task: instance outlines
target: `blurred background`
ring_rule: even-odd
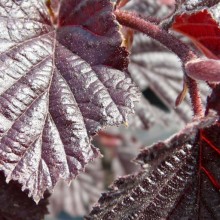
[[[80,220],[91,211],[92,206],[97,202],[101,194],[106,191],[109,185],[120,176],[130,174],[137,171],[140,167],[130,161],[135,158],[141,148],[148,146],[160,140],[163,140],[176,132],[181,128],[192,118],[191,106],[189,96],[183,101],[179,107],[175,108],[175,101],[177,97],[183,89],[183,75],[180,62],[176,56],[156,42],[149,38],[143,35],[126,28],[122,28],[121,30],[125,38],[124,44],[131,52],[129,69],[129,73],[142,92],[141,102],[137,104],[135,114],[130,117],[128,124],[115,128],[110,128],[100,132],[94,139],[94,145],[101,150],[103,157],[87,165],[85,173],[80,174],[69,186],[64,182],[58,183],[53,194],[50,198],[48,207],[50,213],[46,216],[45,220]],[[130,0],[124,7],[124,9],[138,12],[143,16],[156,23],[160,23],[164,22],[171,11],[174,10],[174,0]],[[203,102],[206,101],[204,97],[210,92],[205,85],[200,85],[202,94],[204,94]],[[182,36],[176,35],[178,37],[192,46],[190,42],[183,38]]]

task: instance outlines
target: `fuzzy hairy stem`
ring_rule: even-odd
[[[202,101],[200,95],[200,94],[197,83],[196,81],[186,75],[186,82],[188,86],[190,96],[192,104],[194,115],[197,117],[203,117],[204,115],[203,107],[202,105]]]
[[[156,25],[148,21],[141,18],[136,14],[134,13],[121,10],[116,10],[115,13],[118,22],[125,26],[129,27],[133,29],[143,33],[152,38],[158,41],[166,47],[173,52],[181,59],[183,63],[185,63],[197,57],[195,53],[193,52],[189,46],[185,44],[175,37],[164,30],[160,28]]]
[[[116,10],[115,13],[117,19],[119,23],[123,25],[143,33],[152,38],[158,41],[178,56],[181,60],[183,64],[183,68],[186,63],[191,60],[197,58],[197,55],[192,51],[190,47],[175,37],[159,27],[158,25],[154,24],[149,21],[145,20],[134,13],[120,10]],[[203,111],[202,102],[200,96],[200,94],[196,81],[192,79],[186,75],[186,81],[191,99],[194,115],[199,117],[203,115]]]

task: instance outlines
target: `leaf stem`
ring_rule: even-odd
[[[121,10],[115,10],[115,14],[118,21],[121,24],[128,27],[143,33],[152,38],[158,41],[178,56],[181,60],[183,64],[183,70],[184,68],[184,64],[193,59],[197,59],[197,56],[188,45],[187,45],[163,29],[149,21],[143,19],[136,14],[134,13]],[[198,87],[197,82],[189,77],[185,74],[186,76],[186,81],[191,99],[194,115],[198,117],[203,116],[203,110],[202,103],[199,90]]]
[[[121,10],[116,10],[115,13],[118,22],[125,26],[129,27],[133,29],[143,33],[152,38],[158,41],[166,47],[173,52],[181,59],[184,64],[192,59],[197,58],[197,55],[192,51],[190,47],[175,37],[151,22],[143,19],[136,14],[132,12],[129,12]]]
[[[186,74],[186,82],[188,86],[190,96],[193,110],[195,116],[198,117],[203,117],[204,115],[203,107],[202,102],[200,95],[200,93],[198,87],[197,82],[188,76]]]

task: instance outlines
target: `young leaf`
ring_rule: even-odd
[[[175,17],[175,20],[172,26],[173,29],[189,37],[200,50],[208,57],[214,59],[219,59],[220,57],[220,33],[219,18],[219,14],[220,4],[218,4],[209,9],[205,8],[198,11],[194,11],[186,12],[180,14]]]
[[[185,64],[185,68],[187,75],[194,79],[202,80],[206,81],[215,82],[219,82],[220,80],[220,62],[219,60],[209,59],[203,59],[199,58],[199,59],[192,60]]]
[[[121,46],[122,42],[118,25],[112,12],[113,6],[109,0],[69,0],[57,1],[47,8],[44,0],[23,0],[19,1],[7,0],[0,0],[0,24],[1,28],[0,37],[0,133],[0,169],[4,171],[8,181],[17,179],[22,185],[23,190],[27,189],[37,203],[42,197],[46,189],[52,190],[59,179],[70,181],[82,170],[87,163],[98,155],[98,150],[92,146],[90,136],[102,127],[109,125],[117,125],[127,120],[127,115],[133,111],[133,102],[137,100],[137,89],[132,83],[126,72],[128,62],[126,49]]]
[[[219,160],[219,152],[220,140],[218,137],[220,130],[219,124],[215,122],[217,117],[209,116],[200,122],[195,122],[189,125],[183,130],[171,138],[164,142],[158,143],[146,149],[138,156],[138,161],[146,168],[136,174],[119,178],[111,187],[111,191],[103,194],[99,201],[99,205],[94,208],[87,219],[119,219],[153,219],[178,219],[182,218],[187,219],[218,219],[220,216],[220,209],[219,205],[220,201],[220,183],[220,176],[218,171],[220,167]]]

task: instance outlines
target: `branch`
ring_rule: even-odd
[[[164,30],[160,28],[156,25],[139,17],[139,16],[134,13],[120,10],[116,10],[115,13],[117,19],[122,25],[126,26],[143,33],[152,38],[158,41],[166,47],[173,52],[181,59],[183,63],[185,63],[193,59],[197,58],[197,56],[188,45],[185,44],[181,41],[175,37]]]
[[[204,115],[203,107],[202,102],[200,95],[200,94],[197,83],[196,81],[186,75],[186,82],[188,87],[191,100],[193,111],[195,116],[198,117],[203,117]]]
[[[152,38],[158,41],[178,56],[181,60],[183,64],[183,68],[185,71],[185,64],[190,61],[199,57],[194,53],[190,47],[166,31],[162,29],[158,26],[154,24],[149,21],[143,19],[134,13],[120,10],[116,10],[115,13],[117,19],[119,23],[123,25],[143,33]],[[203,114],[203,110],[202,103],[199,90],[196,81],[189,77],[185,74],[186,76],[186,83],[189,90],[190,95],[194,113],[194,115],[199,117],[204,115]]]

